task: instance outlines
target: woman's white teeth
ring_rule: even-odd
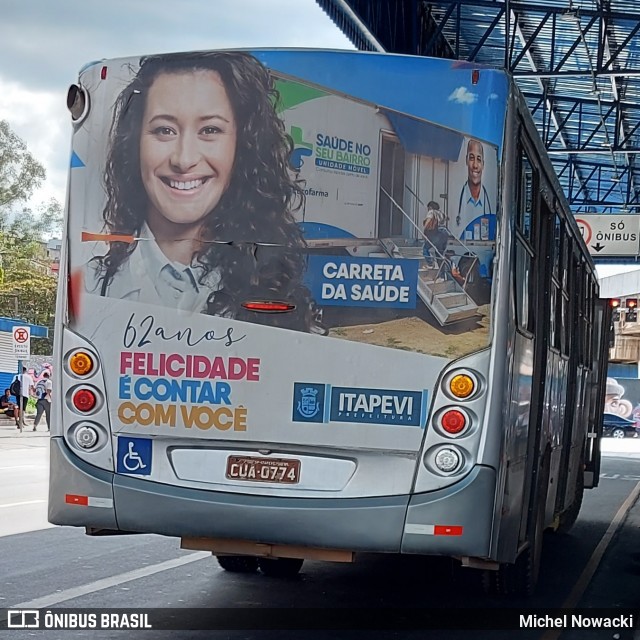
[[[182,190],[189,190],[197,188],[204,184],[204,179],[197,179],[199,180],[194,180],[183,182],[172,180],[169,181],[170,186],[175,189]]]

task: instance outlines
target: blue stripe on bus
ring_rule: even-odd
[[[422,392],[422,398],[420,420],[420,425],[422,429],[426,428],[426,422],[428,406],[428,390],[424,389]]]

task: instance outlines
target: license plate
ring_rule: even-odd
[[[261,458],[242,456],[229,456],[227,460],[226,477],[228,479],[258,482],[266,482],[288,484],[294,484],[299,482],[301,464],[299,459]]]

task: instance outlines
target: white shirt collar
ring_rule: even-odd
[[[471,203],[475,206],[484,206],[483,197],[484,193],[484,189],[482,185],[481,186],[479,196],[476,200],[471,193],[468,181],[465,184],[465,193],[468,197],[462,201],[467,204]]]
[[[195,310],[202,310],[211,292],[217,289],[221,277],[217,269],[208,273],[203,279],[204,267],[194,261],[189,266],[170,260],[162,251],[146,222],[142,228],[135,248],[128,260],[127,265],[131,280],[129,284],[132,293],[138,292],[136,297],[141,301],[184,309]]]

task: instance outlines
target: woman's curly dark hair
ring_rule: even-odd
[[[229,186],[217,205],[204,220],[203,233],[204,248],[194,256],[204,269],[201,282],[216,268],[220,275],[219,289],[210,295],[206,310],[209,314],[300,330],[321,332],[320,313],[302,279],[306,267],[305,242],[292,214],[302,206],[305,194],[289,173],[288,164],[293,145],[275,109],[279,96],[268,71],[255,57],[243,52],[204,52],[143,57],[135,79],[120,93],[115,106],[105,176],[107,203],[104,210],[105,225],[110,232],[138,235],[145,221],[148,202],[140,171],[140,140],[146,95],[156,78],[163,74],[177,74],[200,71],[215,71],[220,75],[236,118],[237,144],[234,165]],[[136,246],[121,242],[111,242],[107,254],[97,259],[104,290]],[[295,311],[282,314],[261,314],[249,311],[241,306],[246,300],[265,299],[287,300],[295,305]]]

